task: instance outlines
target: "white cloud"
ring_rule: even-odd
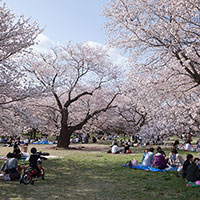
[[[33,46],[33,50],[36,51],[41,52],[45,53],[43,52],[48,52],[50,48],[51,49],[53,47],[54,47],[59,43],[54,42],[54,41],[49,39],[45,34],[41,33],[42,34],[39,34],[36,40],[37,44]]]
[[[112,60],[114,64],[118,65],[123,66],[126,64],[127,58],[127,57],[121,55],[117,49],[112,48],[110,49],[109,50],[109,54],[111,58],[111,60]]]
[[[91,41],[87,41],[89,42],[84,43],[92,47],[104,47],[106,45],[103,45],[103,44]]]
[[[85,44],[87,44],[92,47],[102,47],[106,50],[107,50],[110,57],[113,63],[113,64],[123,66],[126,64],[127,58],[127,57],[121,55],[119,51],[117,49],[109,47],[109,46],[101,44],[102,43],[92,42],[94,41],[89,41]]]
[[[127,57],[121,55],[119,51],[117,49],[109,47],[109,46],[98,43],[93,41],[89,41],[84,44],[86,44],[92,47],[101,47],[107,51],[108,51],[108,55],[109,55],[113,64],[121,66],[125,66],[127,59]],[[38,44],[34,45],[33,50],[36,51],[43,53],[47,52],[53,47],[54,47],[61,44],[59,43],[49,39],[45,34],[41,33],[37,38],[37,43]]]

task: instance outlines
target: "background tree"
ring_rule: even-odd
[[[129,57],[129,61],[131,67],[129,76],[137,86],[138,89],[144,86],[142,90],[137,90],[141,98],[140,103],[144,105],[149,105],[152,107],[146,111],[151,117],[151,128],[147,131],[157,132],[161,132],[161,130],[175,132],[180,129],[184,121],[191,121],[190,114],[195,115],[198,113],[194,105],[198,108],[199,95],[200,61],[200,50],[199,46],[200,38],[199,32],[200,23],[199,19],[200,11],[200,2],[197,0],[172,0],[168,1],[140,0],[135,1],[131,0],[111,0],[104,9],[104,14],[107,19],[106,28],[110,41],[113,46],[123,48]],[[164,121],[170,122],[165,128]],[[140,85],[135,80],[139,81]]]
[[[94,47],[84,44],[74,44],[69,43],[64,47],[59,47],[46,54],[41,54],[27,59],[24,63],[24,67],[30,74],[34,75],[33,81],[37,81],[39,85],[44,87],[46,91],[48,91],[47,95],[54,97],[57,106],[56,111],[60,114],[61,126],[58,143],[57,147],[68,147],[70,143],[70,136],[76,131],[81,130],[86,123],[93,117],[113,107],[112,104],[119,92],[114,86],[116,86],[118,78],[118,68],[111,63],[107,54],[106,51],[99,47]],[[106,94],[105,99],[102,100],[99,96],[102,92]]]

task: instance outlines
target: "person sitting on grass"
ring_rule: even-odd
[[[175,142],[173,143],[173,147],[175,150],[176,148],[177,150],[179,143],[180,145],[179,140],[175,140]]]
[[[151,167],[153,164],[154,157],[154,153],[152,152],[154,152],[154,148],[150,147],[152,148],[149,148],[148,152],[145,157],[142,163],[143,166],[146,166]]]
[[[112,154],[116,154],[120,153],[119,146],[118,148],[117,142],[115,142],[112,147],[111,152]]]
[[[169,160],[168,161],[170,166],[175,167],[176,166],[175,161],[176,163],[176,154],[178,153],[176,149],[172,148],[171,149],[169,156]]]
[[[148,152],[148,150],[150,149],[146,148],[145,147],[142,159],[142,163],[145,157]]]
[[[166,156],[166,154],[165,153],[159,145],[156,149],[157,151],[157,152],[161,153],[165,158]]]
[[[177,151],[176,158],[176,163],[175,161],[176,166],[180,168],[181,170],[182,168],[184,163],[184,159]]]
[[[168,162],[171,167],[177,167],[179,172],[181,170],[184,163],[184,158],[178,153],[177,149],[172,148],[170,154],[169,153],[169,158]]]
[[[7,159],[3,164],[1,168],[1,171],[3,171],[4,177],[5,179],[3,180],[15,180],[20,178],[20,173],[18,171],[18,163],[16,158],[12,156],[14,155],[12,153],[8,153],[7,155]]]
[[[128,153],[126,152],[130,150],[130,146],[129,146],[127,141],[124,145],[124,148],[122,149],[122,153]]]
[[[29,159],[30,164],[29,162],[29,164],[32,169],[36,169],[37,172],[36,175],[38,177],[40,173],[40,168],[39,170],[38,164],[37,162],[39,158],[44,159],[42,160],[47,160],[47,158],[40,156],[40,153],[38,153],[36,148],[34,147],[32,148],[31,149],[31,153],[32,153]]]
[[[24,160],[29,159],[29,155],[30,156],[28,152],[28,144],[26,143],[24,143],[23,147],[22,145],[21,159],[26,159]]]
[[[167,163],[168,163],[167,159],[164,157],[163,152],[161,149],[158,149],[155,155],[153,163],[153,167],[155,167],[159,169],[164,169],[168,167]]]
[[[22,158],[21,157],[21,152],[17,144],[14,144],[13,149],[13,157],[14,157],[18,159]]]
[[[199,160],[200,162],[200,159],[199,158],[195,158],[191,164],[187,167],[186,173],[186,177],[187,181],[195,182],[199,180],[200,180],[200,168],[197,166],[200,164]]]
[[[188,154],[186,157],[186,159],[183,165],[183,168],[181,174],[184,179],[186,177],[186,173],[188,166],[192,163],[193,159],[193,155],[192,154]]]
[[[197,149],[200,149],[200,139],[198,139],[197,143],[196,141]]]

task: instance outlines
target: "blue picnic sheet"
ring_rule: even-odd
[[[142,166],[142,164],[138,164],[138,166],[133,166],[130,168],[144,170],[148,171],[157,172],[172,171],[177,171],[178,168],[174,167],[169,167],[165,169],[161,169],[163,170],[156,168],[152,167]],[[125,165],[121,165],[124,166],[125,168]]]
[[[44,142],[34,142],[31,144],[55,144],[52,142],[42,141]]]

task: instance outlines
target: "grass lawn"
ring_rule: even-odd
[[[148,200],[154,199],[159,200],[179,200],[190,199],[195,200],[200,199],[200,187],[186,187],[185,181],[180,177],[176,177],[174,172],[159,172],[159,173],[136,170],[120,166],[134,157],[140,161],[142,157],[143,149],[139,148],[134,148],[135,153],[126,155],[122,154],[117,155],[113,155],[105,153],[106,149],[94,151],[95,150],[58,150],[50,149],[48,145],[35,145],[38,150],[48,152],[52,155],[64,156],[64,159],[60,159],[48,160],[43,163],[46,171],[46,176],[44,181],[41,180],[34,183],[36,185],[27,185],[21,184],[17,181],[7,181],[0,180],[0,199],[3,200],[11,199],[15,200],[22,199],[32,200],[34,199],[39,200],[54,199],[85,200],[89,199],[94,200]],[[0,146],[0,156],[6,155],[13,148],[4,147]],[[0,164],[2,164],[3,160],[0,160]],[[170,152],[166,149],[167,154]],[[197,156],[196,152],[193,156]],[[20,164],[24,164],[22,161]]]

